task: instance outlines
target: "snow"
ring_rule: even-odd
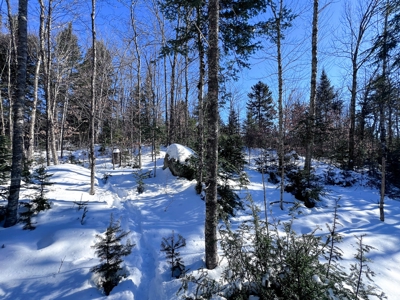
[[[167,149],[167,155],[168,153],[170,159],[174,159],[182,164],[184,164],[186,160],[195,155],[195,152],[191,149],[187,147],[180,144],[171,144]]]
[[[48,172],[54,174],[50,180],[55,183],[46,195],[52,202],[52,209],[40,213],[34,220],[37,229],[30,231],[22,230],[22,223],[7,229],[0,226],[0,299],[71,299],[88,299],[165,300],[178,299],[176,293],[180,286],[180,280],[171,278],[169,266],[160,247],[162,238],[171,235],[173,231],[186,239],[187,247],[180,249],[185,265],[193,272],[204,265],[204,234],[205,204],[195,192],[195,182],[173,177],[168,169],[162,170],[163,158],[157,160],[157,177],[145,179],[145,192],[137,194],[133,170],[128,168],[113,169],[110,157],[98,157],[96,173],[96,195],[90,196],[90,170],[85,166],[66,164],[48,167]],[[317,226],[321,227],[321,233],[327,232],[326,223],[331,224],[335,200],[340,197],[339,222],[343,225],[338,228],[344,239],[340,247],[344,253],[343,265],[349,267],[354,261],[357,241],[354,236],[365,234],[364,241],[375,248],[367,255],[374,261],[369,265],[375,273],[374,282],[385,292],[389,299],[400,299],[398,288],[400,281],[400,253],[397,248],[400,243],[400,202],[389,198],[385,198],[385,223],[379,220],[379,191],[357,182],[353,187],[328,186],[329,191],[315,208],[303,211],[294,222],[294,229],[299,233],[309,233]],[[100,263],[94,252],[95,235],[104,233],[110,221],[111,212],[116,220],[120,220],[122,229],[130,232],[129,236],[134,246],[131,254],[124,258],[124,268],[128,275],[106,298],[95,285],[95,279],[89,269]],[[250,166],[247,172],[252,183],[247,187],[254,201],[263,207],[263,195],[261,175]],[[172,145],[167,149],[170,156],[176,158],[194,154],[191,150],[183,146]],[[282,212],[277,205],[268,205],[273,216],[283,221],[288,220],[289,205]],[[267,184],[267,198],[270,203],[279,199],[279,190],[275,185]],[[143,171],[152,170],[154,165],[149,154],[143,156]],[[87,202],[88,213],[81,225],[82,212],[74,202]],[[247,217],[246,212],[241,212],[232,220],[232,224],[238,224]],[[221,267],[209,272],[216,279],[221,273]],[[21,192],[21,199],[28,200],[30,191]],[[285,194],[285,201],[293,201],[293,195]],[[111,175],[106,183],[101,180],[106,173]],[[316,165],[317,171],[323,170],[327,165]],[[166,153],[161,150],[161,158]]]

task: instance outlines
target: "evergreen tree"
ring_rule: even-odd
[[[122,269],[121,265],[123,261],[121,257],[127,256],[131,253],[132,249],[135,245],[131,243],[129,239],[125,245],[121,244],[122,239],[126,237],[129,233],[122,230],[119,222],[114,222],[113,216],[111,213],[110,221],[110,225],[108,226],[104,236],[100,235],[96,235],[98,242],[92,247],[96,249],[95,253],[96,253],[102,263],[91,268],[91,272],[98,274],[100,278],[98,283],[103,289],[105,294],[108,296],[114,287],[117,286],[121,279],[126,277],[126,275],[121,273]]]
[[[232,106],[231,105],[229,112],[228,118],[228,122],[227,124],[222,130],[228,134],[229,135],[240,135],[240,123],[238,114]]]
[[[244,134],[243,139],[245,145],[248,149],[250,153],[250,149],[256,147],[257,141],[257,126],[255,121],[253,117],[249,111],[248,111],[246,115],[246,119],[243,125],[243,130]]]
[[[272,94],[268,86],[268,85],[260,81],[251,87],[251,91],[248,95],[247,107],[248,113],[254,119],[256,126],[256,132],[257,140],[256,145],[259,147],[265,147],[267,141],[265,141],[268,131],[273,123],[272,121],[276,114],[273,104]]]
[[[33,230],[36,228],[33,224],[32,222],[32,218],[35,214],[35,206],[33,202],[31,201],[27,202],[23,202],[22,205],[24,209],[19,215],[20,217],[20,221],[26,224],[23,227],[24,230]]]
[[[315,110],[316,119],[315,124],[315,144],[314,155],[317,157],[330,156],[333,146],[332,141],[334,127],[333,126],[334,115],[341,111],[341,103],[338,99],[338,97],[324,69],[322,71],[318,85],[317,83]]]
[[[178,250],[186,246],[186,240],[179,233],[177,239],[175,236],[174,230],[171,236],[167,238],[163,238],[161,245],[161,251],[166,253],[166,258],[171,266],[171,277],[179,278],[183,274],[185,270],[185,266],[183,261]]]
[[[219,149],[218,154],[219,158],[218,171],[218,176],[219,180],[217,189],[218,195],[218,203],[220,207],[220,217],[226,218],[228,216],[234,216],[236,210],[243,209],[243,205],[241,199],[233,189],[233,185],[242,187],[248,184],[247,174],[243,170],[244,166],[246,162],[243,151],[243,140],[239,134],[233,134],[231,135],[224,132],[230,131],[228,126],[222,129],[222,133],[219,137]]]
[[[38,194],[36,196],[32,201],[35,206],[34,207],[35,211],[38,212],[52,208],[48,200],[45,196],[45,194],[48,190],[47,191],[47,187],[53,184],[53,183],[48,180],[54,175],[48,173],[46,167],[42,165],[34,171],[34,173],[32,176],[33,182],[39,185],[37,189],[38,190]]]

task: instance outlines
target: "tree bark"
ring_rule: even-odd
[[[175,76],[176,70],[178,52],[174,50],[173,56],[171,64],[171,76],[170,97],[170,111],[169,132],[168,145],[172,144],[172,143],[176,142],[176,134],[175,132],[176,128],[175,121],[176,123],[175,114],[175,92],[176,74]],[[180,21],[178,18],[178,23],[177,27],[179,27]],[[176,37],[177,38],[178,36],[178,32]]]
[[[11,82],[11,78],[12,68],[13,64],[16,68],[18,66],[17,47],[16,31],[17,31],[12,13],[11,5],[9,0],[6,0],[9,25],[10,35],[11,36],[9,48],[9,56],[7,61],[8,73],[8,89],[9,111],[9,136],[11,141],[13,138],[13,129],[14,125],[13,122],[13,114],[12,110],[14,98],[13,91],[14,88]]]
[[[45,70],[46,82],[46,88],[45,92],[46,102],[47,132],[47,165],[50,165],[50,153],[53,160],[53,164],[56,165],[58,164],[58,156],[56,146],[54,118],[55,97],[55,93],[52,93],[52,74],[51,67],[52,69],[51,46],[51,41],[52,19],[52,5],[54,1],[50,0],[48,4],[48,12],[46,26],[46,31],[47,47],[45,55],[46,57],[44,61],[46,66]]]
[[[133,40],[135,45],[135,49],[137,57],[137,74],[136,78],[137,82],[136,81],[137,87],[137,93],[136,98],[137,96],[138,112],[138,149],[139,169],[143,168],[142,167],[142,137],[141,102],[141,55],[139,47],[138,38],[138,34],[134,17],[134,8],[137,2],[133,1],[132,0],[131,7],[131,23],[132,29],[134,33],[134,37]]]
[[[92,35],[92,63],[93,69],[92,67],[91,90],[91,96],[90,119],[90,168],[91,172],[90,181],[90,195],[94,195],[95,193],[94,180],[95,182],[95,148],[94,150],[95,142],[95,113],[96,101],[95,87],[97,71],[97,64],[96,41],[96,33],[95,20],[96,4],[96,0],[92,0],[92,11],[91,15]]]
[[[45,8],[43,2],[43,0],[39,0],[40,10],[40,15],[39,38],[39,49],[38,60],[36,64],[35,70],[34,85],[34,97],[30,123],[29,127],[28,146],[26,159],[29,163],[33,158],[34,143],[35,135],[36,111],[38,100],[38,94],[39,82],[40,70],[43,58],[43,54],[42,43],[44,43],[44,33],[45,29],[44,26],[45,12]]]
[[[208,12],[209,18],[208,22],[209,29],[208,68],[208,95],[207,118],[209,133],[207,141],[208,141],[206,151],[207,169],[206,207],[205,230],[205,252],[206,268],[213,269],[218,265],[217,244],[217,227],[218,223],[217,212],[218,205],[217,200],[217,185],[218,153],[218,128],[219,118],[218,107],[219,85],[218,79],[219,67],[219,50],[218,46],[219,24],[219,0],[210,0],[208,6]]]
[[[311,170],[311,163],[313,152],[315,121],[315,104],[316,98],[317,78],[317,74],[318,60],[317,56],[318,36],[318,14],[319,0],[314,0],[313,9],[312,34],[312,49],[311,56],[312,60],[311,65],[311,70],[310,93],[309,114],[308,127],[308,136],[309,134],[308,142],[306,146],[306,153],[304,169],[307,174],[310,174]]]
[[[204,79],[205,73],[204,58],[205,54],[204,47],[200,30],[201,14],[199,6],[197,9],[197,25],[198,23],[197,30],[198,30],[197,35],[197,39],[199,55],[199,70],[198,93],[198,112],[199,116],[198,129],[198,139],[199,143],[198,154],[199,160],[198,164],[197,179],[198,185],[201,185],[203,181],[204,156],[204,112],[203,97]],[[197,192],[201,192],[200,188]]]
[[[387,45],[388,39],[388,25],[389,5],[389,1],[387,0],[386,3],[383,38],[383,60],[382,65],[381,94],[381,98],[379,104],[379,112],[380,116],[379,121],[380,130],[381,162],[381,189],[379,205],[380,217],[380,221],[384,222],[384,203],[385,193],[386,161],[387,148],[386,141],[386,133],[385,108],[387,104],[388,100],[389,93],[387,90],[388,76],[387,71],[388,57],[389,53]]]
[[[18,62],[17,85],[17,96],[13,107],[14,119],[13,143],[10,192],[8,198],[8,202],[4,227],[9,227],[15,225],[18,220],[18,213],[17,213],[21,180],[24,144],[23,146],[24,120],[23,114],[24,112],[25,92],[26,88],[27,60],[27,25],[28,9],[27,0],[19,0],[18,17],[18,37],[17,58]]]

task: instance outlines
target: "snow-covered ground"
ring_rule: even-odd
[[[203,266],[205,204],[195,192],[195,182],[173,177],[168,169],[162,170],[164,151],[157,160],[156,177],[145,179],[145,192],[137,194],[132,168],[117,168],[113,170],[110,158],[102,157],[97,158],[96,182],[96,195],[89,196],[90,171],[83,166],[67,164],[49,167],[48,172],[52,174],[51,181],[55,183],[46,196],[51,200],[53,208],[35,217],[36,230],[22,230],[22,223],[7,229],[0,227],[0,299],[39,299],[100,299],[107,298],[96,288],[90,268],[100,263],[94,252],[95,236],[105,232],[112,212],[115,220],[120,220],[122,229],[130,232],[130,238],[135,245],[130,255],[126,257],[124,267],[129,276],[111,292],[107,299],[163,300],[178,299],[176,293],[180,286],[180,281],[172,278],[164,253],[160,251],[162,238],[170,236],[173,231],[182,235],[186,240],[187,246],[180,251],[186,267],[195,270]],[[385,200],[385,222],[380,222],[378,209],[379,191],[357,183],[351,187],[328,186],[329,191],[317,207],[307,210],[294,221],[294,229],[299,233],[309,233],[317,226],[326,231],[325,223],[331,223],[335,199],[340,197],[339,220],[343,226],[339,228],[344,240],[340,247],[344,252],[344,265],[349,266],[356,252],[356,236],[366,233],[365,242],[375,248],[368,255],[374,262],[369,265],[377,273],[373,280],[386,294],[390,300],[400,299],[400,202],[390,199]],[[261,174],[249,168],[248,173],[251,183],[248,188],[255,202],[263,206],[263,192]],[[278,205],[271,205],[271,210],[274,217],[283,221],[288,220],[289,205],[285,205],[285,210],[281,211]],[[275,185],[267,184],[267,198],[270,202],[279,200],[279,190]],[[81,225],[83,210],[78,211],[75,202],[88,201],[88,212]],[[152,170],[154,165],[149,154],[145,154],[143,160],[144,170]],[[239,223],[246,215],[240,212],[232,221]],[[106,184],[102,179],[105,173],[111,174]],[[285,194],[285,201],[293,201],[293,195]],[[316,169],[321,172],[327,166],[322,164]],[[27,197],[25,191],[21,197]]]

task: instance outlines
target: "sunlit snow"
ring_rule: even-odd
[[[174,231],[186,238],[187,247],[180,249],[185,265],[193,272],[204,265],[204,235],[205,203],[195,192],[196,182],[174,177],[168,169],[162,170],[164,150],[157,159],[156,177],[145,179],[145,192],[138,195],[132,168],[117,168],[113,170],[110,151],[108,155],[97,157],[96,192],[94,196],[89,195],[90,183],[90,172],[87,166],[87,155],[84,165],[62,164],[48,168],[48,172],[54,174],[51,179],[53,183],[47,196],[52,201],[52,209],[40,213],[34,220],[36,229],[32,231],[22,230],[22,223],[7,229],[0,226],[0,298],[13,300],[40,299],[63,299],[68,300],[85,299],[167,300],[178,299],[176,293],[180,286],[180,280],[171,278],[169,266],[160,248],[162,237],[168,237]],[[400,271],[400,202],[385,198],[385,222],[380,222],[378,205],[379,191],[360,182],[350,187],[327,186],[328,192],[315,208],[303,212],[294,222],[294,229],[299,233],[309,233],[317,226],[322,227],[318,234],[327,233],[325,223],[331,223],[335,200],[340,197],[339,221],[343,226],[338,228],[344,239],[340,247],[344,252],[343,266],[350,267],[356,253],[356,235],[366,234],[365,242],[375,248],[368,255],[374,262],[369,265],[375,273],[374,281],[391,300],[399,299]],[[136,245],[129,256],[125,257],[124,268],[128,275],[106,298],[96,286],[90,268],[100,263],[93,249],[96,234],[104,233],[109,224],[111,212],[116,220],[120,220],[123,229],[130,232],[130,240]],[[247,170],[251,182],[247,189],[240,192],[242,197],[247,192],[251,193],[254,201],[263,207],[262,175],[249,166]],[[184,157],[193,153],[187,147],[172,145],[167,149],[171,158]],[[276,203],[267,207],[276,219],[289,220],[289,204],[282,212]],[[279,189],[269,183],[266,190],[268,203],[279,200]],[[152,170],[154,165],[149,152],[144,151],[143,164],[144,171]],[[88,212],[81,225],[83,212],[73,202],[88,201]],[[232,227],[248,217],[246,212],[240,212],[232,221]],[[22,190],[21,200],[28,200],[31,191]],[[222,271],[221,267],[209,273],[217,278]],[[285,193],[285,201],[290,202],[294,200],[292,195]],[[320,164],[315,167],[322,172],[326,165]],[[106,183],[102,179],[106,173],[111,175]]]

